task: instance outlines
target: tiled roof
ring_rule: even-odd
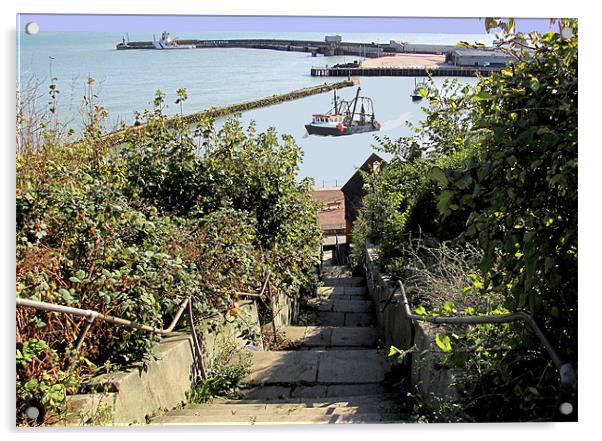
[[[316,200],[321,202],[325,206],[318,212],[318,216],[320,225],[329,229],[340,229],[345,228],[345,204],[344,195],[340,189],[341,188],[330,188],[328,189],[317,189],[311,192],[312,197]]]

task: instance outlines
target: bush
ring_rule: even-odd
[[[48,142],[36,148],[21,148],[17,156],[17,296],[97,311],[162,329],[169,322],[184,299],[190,296],[198,320],[222,320],[238,298],[236,292],[253,292],[260,288],[268,272],[274,288],[294,297],[314,288],[313,269],[320,240],[316,208],[309,195],[310,181],[296,181],[301,152],[288,135],[280,139],[272,129],[258,135],[252,125],[245,130],[236,119],[229,120],[217,131],[210,120],[202,121],[194,132],[177,121],[168,129],[163,111],[163,94],[157,93],[154,111],[143,113],[148,125],[145,131],[129,131],[124,144],[114,148],[105,147],[100,129],[102,116],[92,115],[83,140],[74,144]],[[18,365],[18,409],[27,399],[42,402],[46,393],[40,381],[52,382],[49,369],[63,369],[76,380],[70,387],[76,391],[90,374],[150,360],[156,335],[97,322],[78,355],[70,351],[84,322],[72,317],[22,308],[17,310],[17,344],[24,348],[38,340],[53,350],[53,363],[45,362],[34,354],[32,363]],[[62,401],[48,402],[48,415],[61,413]],[[22,393],[27,384],[27,397]]]
[[[394,155],[394,159],[378,173],[368,178],[368,192],[360,218],[354,229],[354,240],[375,239],[378,244],[383,262],[395,277],[408,277],[407,265],[412,253],[411,238],[422,237],[434,244],[450,240],[453,247],[474,246],[479,261],[472,273],[481,275],[475,295],[484,298],[493,295],[500,300],[496,312],[521,310],[530,313],[545,327],[564,360],[576,364],[577,356],[577,20],[559,20],[559,29],[572,29],[564,38],[560,32],[513,34],[511,24],[489,19],[488,24],[505,28],[505,49],[516,58],[513,65],[487,78],[481,78],[475,88],[461,87],[449,81],[438,91],[432,83],[427,92],[426,118],[414,130],[416,135],[398,140],[380,139],[380,148]],[[559,393],[558,375],[537,339],[520,325],[505,325],[502,332],[486,325],[457,338],[468,347],[480,349],[476,356],[460,361],[468,373],[464,386],[467,401],[484,419],[515,420],[552,418],[553,402]],[[489,412],[502,399],[521,411]],[[504,349],[494,355],[489,346]]]

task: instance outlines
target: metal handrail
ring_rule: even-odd
[[[194,323],[194,314],[191,300],[191,296],[184,299],[180,305],[168,327],[164,329],[142,324],[129,320],[101,313],[94,310],[77,308],[45,302],[16,297],[16,307],[27,307],[52,312],[62,313],[79,317],[87,321],[78,336],[74,345],[75,351],[80,350],[86,336],[95,321],[98,320],[113,324],[156,334],[163,336],[170,334],[178,323],[184,311],[188,308],[190,323],[194,346],[197,353],[197,366],[201,374],[202,378],[206,378],[206,369],[202,354],[202,345],[196,334]],[[261,290],[259,294],[240,292],[234,292],[238,295],[243,296],[262,297],[269,283],[270,275],[268,271]]]
[[[117,325],[154,333],[161,335],[166,335],[172,332],[189,302],[189,297],[183,301],[168,328],[163,329],[137,323],[133,321],[105,314],[92,310],[88,310],[60,305],[51,303],[20,298],[16,298],[16,305],[20,307],[28,307],[40,310],[63,313],[84,318],[91,323],[96,320],[100,320]]]
[[[527,323],[533,332],[538,338],[546,350],[551,359],[559,371],[561,384],[573,387],[577,385],[577,376],[573,365],[562,360],[558,353],[532,315],[521,311],[507,314],[476,316],[433,317],[418,315],[412,312],[406,295],[404,286],[402,281],[398,279],[397,284],[381,310],[382,313],[389,304],[394,303],[393,297],[399,288],[402,297],[401,302],[407,318],[413,321],[421,321],[436,324],[464,324],[468,325],[481,324],[497,324],[523,321]],[[367,265],[363,264],[366,273],[373,282],[374,278],[372,271],[368,271]]]

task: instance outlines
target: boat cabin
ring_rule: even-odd
[[[312,123],[317,124],[336,124],[343,123],[344,119],[344,115],[320,114],[313,114],[312,117]]]

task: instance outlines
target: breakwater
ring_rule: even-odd
[[[196,49],[211,48],[234,48],[265,49],[285,51],[306,52],[311,53],[315,55],[319,54],[327,56],[341,56],[345,55],[372,58],[381,56],[386,53],[393,53],[399,51],[389,44],[381,43],[371,43],[339,42],[335,44],[323,41],[297,40],[271,39],[232,39],[198,40],[191,39],[189,40],[176,40],[175,43],[181,45],[193,45]],[[117,44],[116,49],[121,50],[148,49],[155,49],[154,43],[150,41],[144,42],[124,42]]]
[[[461,77],[471,77],[479,74],[485,77],[494,72],[499,72],[504,67],[489,67],[473,66],[475,67],[456,66],[392,67],[311,67],[311,76],[320,77],[340,77],[363,76],[396,76],[407,77],[430,76]]]
[[[182,116],[178,116],[169,118],[166,123],[167,127],[172,127],[176,121],[182,121],[186,124],[196,124],[204,118],[215,118],[259,108],[278,104],[284,102],[303,98],[309,96],[323,93],[338,89],[355,86],[359,84],[359,80],[353,79],[329,84],[325,83],[321,85],[309,87],[292,91],[287,93],[269,96],[255,100],[219,107],[214,107],[198,112]],[[147,128],[147,124],[141,124],[107,134],[101,138],[101,143],[106,146],[111,146],[121,144],[125,139],[127,134],[139,132],[144,132]]]

